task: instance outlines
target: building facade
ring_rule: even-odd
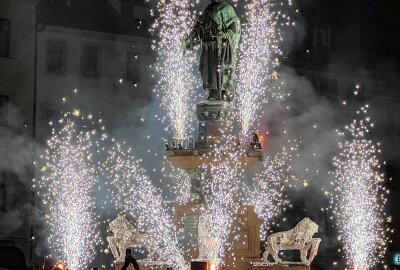
[[[399,81],[396,77],[397,71],[396,53],[381,51],[388,44],[387,40],[392,39],[379,24],[379,20],[373,20],[374,16],[382,16],[386,12],[394,18],[398,18],[398,9],[394,10],[387,2],[362,1],[357,0],[352,2],[340,1],[317,3],[299,2],[300,13],[306,22],[305,29],[304,42],[290,54],[288,63],[299,75],[304,77],[311,83],[316,95],[328,100],[332,107],[342,107],[345,103],[349,110],[347,116],[354,115],[356,110],[366,103],[370,105],[369,113],[375,125],[372,131],[372,136],[375,142],[379,142],[382,150],[381,159],[385,165],[382,169],[386,176],[389,191],[387,208],[389,225],[391,229],[400,227],[400,216],[397,212],[400,195],[400,97],[398,89]],[[388,247],[386,262],[390,269],[396,269],[393,263],[393,254],[400,252],[400,233],[395,229]],[[324,262],[336,258],[338,262],[340,254],[335,249],[324,252],[329,258],[320,261],[317,257],[316,266],[320,269],[324,269]],[[329,239],[335,237],[336,232],[331,233],[325,232]],[[380,5],[386,5],[387,11],[378,10]],[[334,119],[339,124],[345,119]],[[382,269],[382,265],[378,265],[373,269]],[[339,264],[331,269],[340,269]],[[352,119],[346,117],[346,121]],[[337,248],[341,248],[340,243]]]
[[[57,119],[59,112],[63,107],[63,97],[71,101],[68,106],[75,106],[93,113],[102,113],[104,117],[115,121],[126,116],[133,104],[139,105],[149,99],[151,95],[150,83],[151,79],[149,68],[152,54],[148,28],[150,20],[150,8],[141,2],[124,0],[120,1],[93,0],[83,1],[74,0],[68,1],[55,1],[47,0],[38,4],[38,48],[37,77],[37,132],[39,140],[44,141],[49,133],[48,121]],[[92,14],[91,18],[86,18],[88,13]]]
[[[150,9],[144,2],[127,0],[0,0],[0,152],[2,156],[0,160],[0,245],[17,246],[23,250],[28,265],[37,264],[46,254],[46,249],[37,244],[38,231],[34,230],[40,228],[40,217],[34,217],[34,210],[37,200],[31,190],[34,175],[32,166],[34,147],[41,147],[50,134],[49,121],[58,119],[61,110],[67,106],[77,107],[94,113],[101,112],[107,119],[125,118],[133,104],[139,106],[149,100],[151,93],[149,84],[151,80],[149,68],[151,52],[148,28],[150,24]],[[67,105],[62,102],[63,96],[72,101]]]
[[[34,91],[35,25],[35,8],[37,1],[7,0],[0,0],[0,156],[0,246],[17,246],[23,250],[28,265],[32,260],[31,237],[32,195],[30,186],[33,175],[32,164],[32,144],[30,143],[33,129]]]

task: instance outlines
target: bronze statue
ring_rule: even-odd
[[[239,40],[240,40],[241,26],[240,21],[232,6],[220,0],[213,0],[206,8],[195,24],[189,37],[184,42],[185,49],[193,49],[195,45],[200,43],[202,48],[199,68],[203,81],[203,88],[209,91],[209,100],[225,100],[230,101],[233,97],[232,91],[234,84],[234,76],[237,64],[237,56]]]

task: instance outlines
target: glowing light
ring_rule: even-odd
[[[261,134],[259,137],[260,142],[263,143],[265,139],[264,135]]]
[[[77,117],[81,116],[80,115],[80,110],[78,109],[76,109],[73,111],[73,115]]]
[[[349,264],[355,266],[360,270],[364,270],[371,269],[384,255],[386,251],[386,243],[388,239],[386,235],[386,214],[383,209],[387,200],[383,174],[380,172],[381,168],[381,164],[378,158],[379,146],[367,138],[370,131],[370,122],[366,119],[368,106],[364,106],[358,111],[359,117],[353,120],[351,124],[345,127],[344,132],[338,132],[339,136],[343,138],[344,142],[339,143],[340,153],[334,160],[335,169],[333,173],[335,178],[333,183],[334,189],[331,199],[331,207],[336,217],[336,221],[339,232],[344,245],[344,249]]]

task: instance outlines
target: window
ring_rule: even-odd
[[[9,102],[9,97],[4,95],[0,95],[0,125],[8,126],[8,111],[7,106]]]
[[[48,40],[47,43],[47,72],[51,73],[64,74],[66,70],[66,52],[65,43],[62,41]]]
[[[134,82],[136,83],[140,81],[140,63],[139,59],[138,54],[135,53],[130,51],[130,52],[127,53],[127,80],[130,81]]]
[[[4,95],[0,95],[0,108],[5,107],[9,102],[9,97]]]
[[[9,57],[10,37],[10,21],[6,19],[1,19],[0,17],[0,56],[3,57]]]
[[[5,212],[7,209],[7,191],[6,184],[7,174],[4,172],[0,172],[0,212]]]
[[[99,59],[99,47],[89,44],[87,44],[83,46],[82,59],[82,76],[90,78],[99,78],[99,64],[100,66]]]
[[[313,27],[313,46],[316,47],[322,47],[330,49],[331,47],[331,30],[329,29],[323,29]]]

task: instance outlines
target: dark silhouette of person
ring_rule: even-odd
[[[124,265],[122,266],[121,270],[126,270],[128,268],[129,264],[132,264],[135,270],[140,270],[139,266],[135,258],[133,258],[131,254],[131,250],[130,249],[126,249],[126,253]]]
[[[252,132],[252,140],[250,144],[251,149],[252,148],[256,148],[261,149],[261,144],[259,138],[259,137],[256,132]]]

